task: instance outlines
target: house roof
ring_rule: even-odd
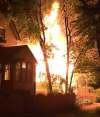
[[[16,46],[4,47],[0,47],[0,62],[6,62],[20,60],[28,61],[32,61],[36,63],[37,63],[37,62],[34,56],[31,51],[27,45],[22,45],[20,46]]]

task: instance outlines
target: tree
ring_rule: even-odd
[[[68,90],[68,82],[69,66],[71,58],[73,60],[74,68],[71,75],[70,80],[71,78],[69,86],[69,92],[70,92],[72,80],[74,72],[77,66],[82,63],[81,60],[84,61],[82,58],[85,58],[83,57],[89,48],[91,48],[91,46],[94,47],[94,43],[84,36],[84,39],[83,37],[78,35],[79,34],[79,30],[75,27],[77,27],[77,25],[73,25],[74,20],[76,24],[76,20],[77,22],[78,24],[78,21],[77,21],[79,16],[76,14],[75,9],[75,7],[74,9],[76,3],[78,4],[80,4],[75,1],[71,0],[64,0],[63,10],[64,16],[65,28],[66,44],[66,52],[67,50],[66,54],[67,56],[66,60],[67,58],[66,65],[66,93]],[[84,32],[83,30],[82,34]],[[70,54],[73,53],[75,54]]]
[[[91,47],[92,47],[96,44],[94,43],[97,43],[97,46],[99,55],[100,57],[100,34],[99,36],[100,30],[100,0],[77,0],[75,7],[76,15],[77,13],[77,19],[75,21],[75,26],[77,31],[77,35],[78,33],[82,38],[89,39],[87,40],[91,43]]]
[[[83,60],[85,64],[85,66],[89,66],[88,65],[92,68],[91,74],[92,74],[91,80],[90,78],[89,84],[95,88],[99,87],[100,86],[99,83],[100,83],[99,79],[98,68],[100,67],[99,62],[96,62],[96,61],[98,57],[99,54],[99,58],[100,56],[100,34],[99,36],[100,30],[100,0],[77,0],[75,7],[75,11],[77,15],[77,17],[74,23],[76,25],[74,25],[77,31],[77,35],[78,35],[85,40],[87,40],[88,43],[87,44],[85,47],[86,47],[88,52],[89,49],[92,49],[92,53],[90,56],[90,54],[89,54],[87,59],[84,59]],[[93,49],[97,49],[96,48],[98,49],[98,55],[97,54],[93,56],[92,57],[92,58],[94,60],[90,61],[91,59],[91,55],[94,55],[93,54]],[[81,61],[79,64],[80,68],[82,66],[84,66]],[[83,68],[86,69],[86,68],[87,67]],[[86,52],[85,55],[86,57]],[[88,70],[90,69],[89,67]],[[84,58],[84,56],[82,57]]]
[[[42,8],[41,4],[42,6],[42,1],[40,0],[40,2],[39,6],[40,4],[39,9],[39,18],[38,23],[40,27],[42,35],[40,33],[40,45],[43,53],[46,70],[46,73],[48,81],[49,85],[48,83],[49,87],[49,93],[52,93],[52,86],[51,81],[51,77],[50,73],[49,68],[47,57],[46,45],[45,40],[46,42],[45,32],[45,28],[43,22],[42,11],[41,6]],[[42,39],[42,37],[43,37],[43,38]]]
[[[75,41],[75,37],[74,36],[75,30],[72,24],[73,20],[75,20],[75,16],[73,7],[74,5],[74,1],[72,0],[64,0],[63,3],[63,10],[62,8],[63,11],[64,25],[65,28],[64,29],[66,41],[66,89],[65,87],[66,91],[65,91],[67,94],[68,90],[70,92],[72,80],[73,72],[72,73],[71,79],[69,87],[68,86],[69,72],[69,65],[74,63],[74,61],[75,57],[73,53],[76,51],[73,49],[71,48],[73,48],[75,43],[77,43]],[[75,62],[74,66],[76,64]]]
[[[100,88],[100,76],[99,72],[95,70],[96,71],[92,72],[92,76],[90,77],[93,77],[89,79],[89,85],[93,87],[95,89]]]
[[[43,20],[42,17],[42,6],[45,4],[40,1],[42,0],[35,1],[37,0],[29,0],[31,1],[23,0],[6,0],[2,2],[4,3],[2,4],[1,5],[1,9],[0,9],[5,16],[8,17],[8,21],[10,25],[11,28],[16,36],[16,39],[21,40],[25,39],[23,38],[31,39],[31,40],[35,39],[39,42],[43,53],[44,59],[45,64],[46,68],[47,77],[49,85],[49,92],[52,93],[52,89],[50,76],[49,67],[47,59],[47,55],[45,39],[45,27],[42,20]],[[5,9],[2,8],[5,6]]]

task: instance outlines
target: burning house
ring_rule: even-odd
[[[35,94],[35,90],[36,84],[35,84],[36,68],[36,60],[32,53],[31,52],[27,45],[21,45],[23,46],[18,46],[4,47],[0,47],[0,89],[7,90],[22,90],[32,92]]]

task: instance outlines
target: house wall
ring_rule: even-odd
[[[0,27],[3,27],[5,30],[5,35],[6,43],[0,43],[0,45],[9,46],[16,45],[17,43],[16,39],[13,34],[6,20],[6,19],[3,14],[0,14]]]
[[[25,77],[24,81],[21,75],[20,78],[21,79],[23,80],[16,81],[16,69],[14,66],[12,70],[13,70],[13,80],[14,78],[13,83],[13,89],[16,90],[24,90],[25,92],[25,90],[33,93],[34,94],[35,94],[36,86],[35,82],[36,84],[35,80],[36,74],[35,70],[36,72],[36,67],[34,62],[32,63],[30,63],[30,68],[26,68],[26,71],[24,75],[25,75]],[[22,76],[22,72],[23,72],[21,68],[21,74]]]
[[[29,63],[26,62],[26,66],[27,64],[31,65],[27,68],[27,65],[24,73],[22,67],[20,70],[20,74],[19,78],[17,77],[16,76],[16,62],[12,62],[11,64],[11,61],[8,65],[7,63],[5,64],[10,66],[9,67],[8,71],[10,74],[9,73],[9,78],[7,79],[5,79],[5,68],[3,72],[3,69],[1,74],[0,72],[0,88],[8,90],[21,90],[31,92],[33,94],[35,94],[36,88],[36,78],[35,80],[36,76],[36,67],[35,62],[29,62],[31,63],[27,62]],[[22,74],[23,72],[25,77],[22,77]],[[22,64],[23,63],[18,61],[18,63]],[[2,67],[6,67],[4,66],[6,65],[2,66]],[[17,78],[20,80],[15,79]]]

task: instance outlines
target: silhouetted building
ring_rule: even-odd
[[[36,82],[35,76],[36,78],[36,63],[37,63],[35,58],[30,50],[27,45],[21,45],[23,46],[18,46],[4,47],[0,47],[0,89],[9,90],[21,90],[28,91],[35,94],[35,89],[36,85],[35,80]]]

